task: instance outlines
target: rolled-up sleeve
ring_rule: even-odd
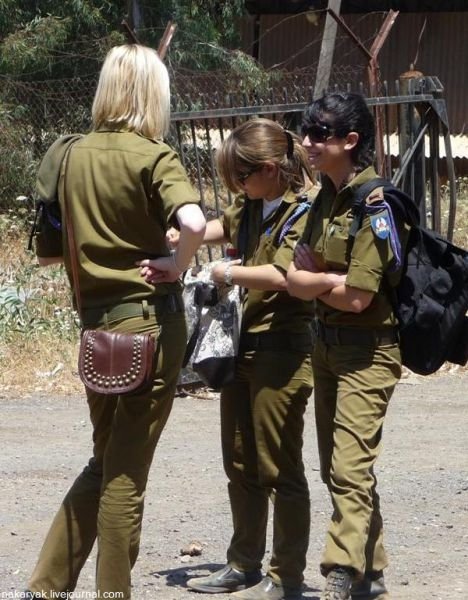
[[[152,185],[153,189],[153,194],[160,197],[163,205],[163,209],[167,222],[172,221],[178,209],[187,204],[200,204],[199,195],[190,183],[186,172],[177,155],[173,150],[167,146],[159,155],[154,168]]]

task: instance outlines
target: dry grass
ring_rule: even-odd
[[[2,223],[0,249],[0,290],[16,290],[24,300],[21,306],[22,312],[19,327],[3,311],[0,329],[0,385],[4,391],[42,392],[65,393],[80,391],[82,387],[76,371],[77,359],[77,340],[78,328],[74,327],[67,281],[62,267],[39,269],[33,255],[26,250],[26,234],[18,232],[15,227],[9,229]]]
[[[4,391],[27,393],[49,393],[58,394],[81,393],[82,386],[77,373],[78,331],[71,311],[68,284],[62,267],[39,269],[33,255],[25,250],[27,234],[13,220],[0,217],[0,292],[6,288],[23,290],[27,297],[24,302],[24,316],[20,328],[5,322],[4,313],[0,314],[0,385]],[[458,208],[454,236],[455,243],[468,249],[468,178],[459,180]],[[443,214],[446,222],[448,201],[444,192]],[[446,364],[442,371],[459,371],[458,367]],[[205,249],[200,255],[201,260],[209,260]]]
[[[463,248],[468,249],[468,177],[462,177],[457,180],[457,207],[453,239],[455,244]],[[448,218],[448,211],[449,203],[448,190],[446,186],[443,186],[441,191],[442,193],[442,231],[445,231]]]
[[[0,352],[2,352],[2,366],[0,376],[0,385],[3,391],[11,393],[66,394],[82,393],[83,387],[77,372],[78,345],[70,342],[66,344],[57,345],[47,336],[33,340],[20,339],[14,344],[8,344],[6,357],[3,353],[4,349],[0,343]]]

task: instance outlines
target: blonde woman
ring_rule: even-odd
[[[131,396],[104,396],[86,391],[93,431],[93,452],[89,462],[67,493],[49,531],[30,580],[26,597],[54,597],[74,590],[82,567],[97,539],[96,594],[130,599],[131,571],[138,554],[146,483],[155,448],[170,413],[186,340],[186,330],[181,298],[180,274],[187,266],[203,238],[205,223],[197,198],[176,155],[162,140],[169,126],[169,77],[155,51],[139,45],[124,45],[110,50],[103,65],[92,109],[93,130],[70,146],[66,138],[58,141],[49,150],[41,167],[38,190],[57,196],[57,181],[60,174],[64,192],[59,185],[58,199],[63,213],[64,193],[70,208],[78,254],[83,326],[122,332],[152,332],[157,339],[152,390]],[[63,260],[70,273],[70,259],[62,232],[54,229],[45,212],[35,248],[41,265]],[[158,283],[150,284],[141,277],[138,263],[149,255],[158,271]],[[170,255],[165,240],[166,232],[173,223],[180,228],[180,242],[176,254]],[[69,154],[65,181],[62,159],[68,149]]]

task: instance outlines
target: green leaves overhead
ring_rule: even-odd
[[[35,80],[81,76],[97,73],[109,47],[127,41],[122,25],[123,18],[134,28],[138,39],[144,44],[157,47],[169,20],[177,23],[177,30],[170,47],[166,60],[172,69],[183,68],[205,70],[225,67],[227,60],[225,48],[236,48],[239,42],[239,20],[244,12],[244,0],[231,0],[227,2],[219,0],[123,0],[110,2],[105,0],[0,0],[0,75],[19,76]]]

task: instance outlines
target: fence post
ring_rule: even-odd
[[[366,57],[368,61],[368,73],[370,92],[371,97],[377,97],[379,78],[379,67],[377,57],[400,11],[389,10],[383,23],[369,51],[361,41],[348,26],[339,15],[338,15],[330,8],[328,8],[327,18],[329,15],[340,25]],[[383,135],[383,127],[382,110],[380,106],[376,106],[374,110],[376,135],[376,145],[377,167],[379,174],[388,176],[386,164],[384,158]]]
[[[416,149],[409,173],[409,177],[404,177],[401,188],[412,197],[418,205],[421,216],[421,222],[426,226],[426,215],[425,166],[425,146],[423,138]],[[402,104],[399,108],[399,150],[401,158],[411,148],[421,126],[421,119],[413,105]],[[400,93],[403,95],[412,95],[415,81],[423,76],[422,72],[411,70],[400,75],[399,79],[400,87]]]
[[[328,88],[335,44],[337,28],[337,22],[333,15],[339,15],[341,7],[341,0],[329,0],[320,53],[313,96],[314,100],[321,96],[324,91]],[[333,14],[329,13],[333,10]]]

